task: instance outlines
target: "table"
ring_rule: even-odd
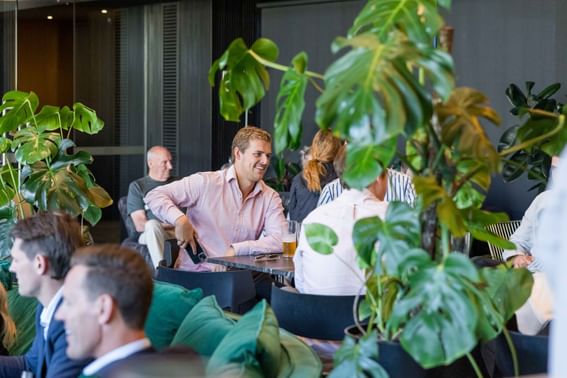
[[[294,278],[294,269],[293,258],[283,258],[280,254],[276,260],[260,261],[255,260],[255,256],[246,255],[244,256],[216,257],[207,258],[206,262],[222,265],[229,267],[249,270],[267,273],[289,279]]]

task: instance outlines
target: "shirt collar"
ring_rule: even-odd
[[[233,163],[228,169],[227,167],[226,176],[226,182],[229,183],[234,180],[238,180],[237,179],[235,168]],[[255,184],[255,185],[252,191],[249,196],[254,196],[258,194],[260,192],[264,190],[264,186],[265,184],[262,179]],[[237,181],[236,184],[238,184]]]
[[[372,193],[367,189],[360,190],[352,189],[345,189],[339,198],[347,199],[349,202],[353,202],[362,203],[369,201],[376,202],[382,202]]]
[[[61,287],[52,298],[47,307],[44,307],[40,315],[40,324],[43,328],[43,332],[44,340],[46,340],[48,332],[49,326],[54,316],[54,314],[61,300],[63,287]]]
[[[149,339],[143,338],[127,344],[113,350],[98,358],[94,361],[85,367],[82,373],[83,375],[90,376],[96,375],[97,372],[108,365],[116,361],[121,360],[134,354],[151,346]]]

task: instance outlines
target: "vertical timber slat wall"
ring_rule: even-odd
[[[179,174],[178,144],[178,29],[178,3],[163,5],[163,11],[162,52],[163,56],[162,69],[162,97],[162,145],[169,149],[172,155],[173,167],[172,174],[176,176]]]
[[[212,60],[218,59],[234,39],[242,37],[248,46],[258,37],[259,29],[259,11],[256,7],[257,0],[213,0],[213,33]],[[212,147],[213,157],[213,169],[217,169],[229,159],[232,140],[238,129],[244,125],[244,118],[238,123],[224,121],[220,114],[217,85],[213,88],[212,99],[212,125],[214,142]],[[249,112],[248,124],[260,127],[259,105]]]
[[[211,64],[212,48],[212,32],[214,23],[212,21],[212,1],[191,0],[179,2],[179,24],[178,28],[179,60],[178,68],[179,86],[179,137],[177,141],[179,154],[179,174],[183,176],[200,171],[206,171],[216,168],[211,164],[212,152],[218,142],[212,136],[215,125],[211,125],[212,113],[211,107],[212,93],[207,78],[208,70]]]

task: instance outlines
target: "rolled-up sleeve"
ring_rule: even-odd
[[[184,214],[179,208],[185,208],[189,209],[194,206],[196,200],[199,196],[205,181],[204,177],[198,174],[195,174],[169,184],[160,186],[148,192],[144,198],[144,201],[156,217],[162,221],[173,225],[177,219]]]
[[[282,202],[280,197],[276,192],[272,192],[269,198],[264,215],[264,227],[262,231],[262,235],[256,240],[250,240],[232,243],[232,247],[234,248],[236,255],[247,255],[259,253],[271,253],[282,252],[282,230],[286,221],[284,216]]]

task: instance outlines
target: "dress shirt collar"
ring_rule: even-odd
[[[55,312],[62,297],[62,292],[63,288],[61,287],[52,298],[47,307],[44,307],[40,315],[40,324],[43,328],[43,332],[44,340],[46,340],[48,332],[49,326],[54,316]]]
[[[112,363],[130,356],[142,350],[149,348],[151,345],[149,339],[143,338],[130,343],[124,345],[118,348],[113,350],[98,358],[94,361],[85,367],[82,374],[88,376],[94,376],[99,371],[103,368]]]
[[[230,183],[231,181],[236,180],[237,180],[236,170],[235,169],[234,164],[232,164],[226,171],[226,182]],[[263,190],[263,186],[264,184],[262,179],[255,184],[254,188],[250,194],[248,195],[250,196],[254,196],[256,195]]]

